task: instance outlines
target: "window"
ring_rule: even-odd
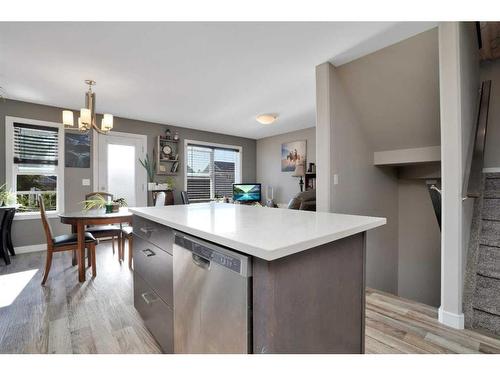
[[[18,118],[6,117],[6,179],[7,185],[16,196],[20,212],[16,217],[32,217],[39,213],[38,197],[42,196],[44,200],[46,211],[54,213],[63,210],[63,169],[64,165],[63,156],[63,132],[61,124]]]
[[[188,196],[191,201],[207,201],[211,199],[226,196],[232,196],[232,184],[241,182],[241,147],[237,146],[218,145],[201,142],[191,141],[186,141],[186,173],[185,184]]]

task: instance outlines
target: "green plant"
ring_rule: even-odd
[[[93,209],[97,209],[106,207],[108,204],[107,200],[102,196],[100,194],[96,194],[91,198],[82,202],[84,208],[82,208],[86,211]],[[111,204],[116,204],[120,207],[126,207],[127,203],[125,199],[123,198],[119,198],[114,200],[113,200]]]
[[[6,200],[7,199],[7,195],[8,191],[6,189],[6,184],[4,184],[0,186],[0,206],[2,206]]]
[[[175,179],[172,177],[170,176],[166,178],[166,182],[168,185],[170,190],[174,190],[175,186]]]
[[[82,202],[84,211],[87,211],[91,209],[103,208],[107,205],[107,200],[99,194],[96,194],[91,198]]]
[[[16,204],[17,200],[16,199],[16,194],[11,191],[13,190],[7,190],[6,188],[6,184],[4,184],[0,186],[0,206],[7,205],[12,205]]]
[[[155,160],[151,161],[147,153],[144,160],[139,159],[139,161],[144,168],[146,169],[148,176],[149,183],[150,182],[154,182],[154,178],[156,166],[156,162]],[[153,158],[154,160],[154,156],[153,154]]]

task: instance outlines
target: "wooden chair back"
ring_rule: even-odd
[[[53,240],[53,233],[50,224],[47,219],[45,208],[42,195],[39,195],[38,199],[40,210],[41,219],[47,241],[47,244],[51,244]]]
[[[109,196],[112,201],[114,198],[113,194],[105,192],[92,192],[85,195],[85,200],[88,200],[96,196],[96,195],[100,195],[101,196],[106,200],[107,200]]]

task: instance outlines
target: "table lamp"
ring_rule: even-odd
[[[292,175],[292,177],[300,177],[299,184],[301,193],[302,191],[303,193],[303,189],[304,183],[303,178],[305,174],[305,164],[303,163],[297,163],[295,169],[295,170]]]

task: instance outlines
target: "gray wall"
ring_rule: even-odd
[[[257,149],[256,164],[257,182],[262,183],[263,195],[263,199],[265,199],[265,188],[271,185],[274,189],[274,199],[276,203],[287,203],[300,191],[298,182],[300,180],[291,176],[292,172],[281,172],[281,144],[283,143],[302,140],[306,140],[307,153],[306,158],[306,163],[315,162],[316,148],[316,136],[315,127],[305,129],[257,140]]]
[[[441,240],[439,227],[425,181],[421,179],[404,179],[398,180],[398,210],[399,214],[398,237],[399,256],[398,263],[398,296],[414,300],[433,306],[438,307],[440,302],[440,274]]]
[[[398,294],[400,281],[405,293],[418,296],[417,285],[412,286],[413,275],[400,274],[401,270],[409,269],[414,265],[415,257],[408,257],[408,252],[416,248],[402,249],[406,244],[419,236],[419,228],[412,232],[406,225],[406,217],[400,218],[400,184],[396,167],[373,167],[373,151],[416,147],[435,146],[440,144],[439,110],[438,31],[433,29],[346,64],[336,67],[322,65],[317,67],[317,147],[325,150],[330,149],[329,155],[317,154],[318,169],[323,171],[318,179],[329,178],[318,189],[318,199],[329,204],[331,211],[336,212],[387,217],[387,225],[367,233],[367,286]],[[439,294],[439,284],[432,282],[426,286],[427,290],[419,298],[434,301],[436,290]],[[401,194],[420,200],[424,199],[421,189],[402,189]],[[334,174],[338,175],[338,185],[334,184]],[[430,204],[429,198],[425,195],[425,203]],[[403,228],[399,231],[399,225],[404,220]],[[428,210],[421,217],[428,217]],[[326,137],[330,143],[324,145]],[[435,261],[431,267],[435,272]],[[425,252],[418,255],[425,258]],[[328,189],[328,199],[324,198]],[[403,258],[399,261],[400,251]]]
[[[345,89],[346,83],[351,78],[343,73],[349,64],[335,69],[330,90],[333,99],[331,103],[333,118],[331,129],[331,182],[331,212],[386,217],[388,222],[385,226],[369,231],[367,235],[367,285],[371,287],[397,294],[398,268],[398,202],[397,197],[398,191],[397,174],[394,168],[381,168],[373,166],[373,156],[374,148],[358,117],[357,111],[353,108],[351,94]],[[338,184],[334,184],[334,174],[338,174]]]
[[[476,30],[474,22],[461,22],[459,30],[460,44],[460,63],[461,77],[460,81],[461,99],[462,144],[462,182],[469,176],[470,166],[472,158],[475,125],[477,119],[480,82],[479,49]],[[473,199],[468,199],[463,202],[462,209],[462,275],[465,275],[467,251],[469,244],[470,232],[473,213]],[[495,102],[491,100],[492,107],[495,107]]]
[[[338,67],[343,79],[343,90],[350,100],[352,108],[374,151],[380,151],[431,146],[438,146],[440,142],[439,108],[439,65],[437,29],[432,29]]]
[[[256,181],[256,140],[243,138],[173,126],[114,117],[114,131],[148,135],[148,154],[152,158],[152,151],[156,141],[155,137],[164,133],[165,129],[169,128],[173,132],[177,130],[182,141],[188,139],[242,146],[243,159],[242,164],[243,168],[242,175],[243,182]],[[13,116],[46,121],[61,122],[61,108],[10,100],[0,102],[0,142],[2,146],[0,156],[0,183],[5,182],[5,116]],[[65,168],[65,211],[82,209],[79,203],[83,200],[85,193],[90,192],[92,187],[82,186],[82,178],[92,179],[92,168]],[[38,244],[45,242],[40,221],[36,219],[16,221],[13,226],[13,236],[14,246],[22,246]],[[52,219],[51,221],[55,234],[67,233],[68,227],[59,223],[57,219]],[[177,192],[184,189],[184,179],[182,172],[175,178]],[[180,151],[180,163],[182,169],[184,161],[184,154]],[[165,181],[165,177],[157,176],[157,182]],[[97,122],[100,123],[100,115]]]
[[[480,75],[481,81],[488,80],[492,80],[490,103],[488,121],[487,137],[486,142],[484,166],[487,168],[500,168],[500,146],[499,148],[500,133],[500,60],[493,61],[483,61],[480,66]]]

